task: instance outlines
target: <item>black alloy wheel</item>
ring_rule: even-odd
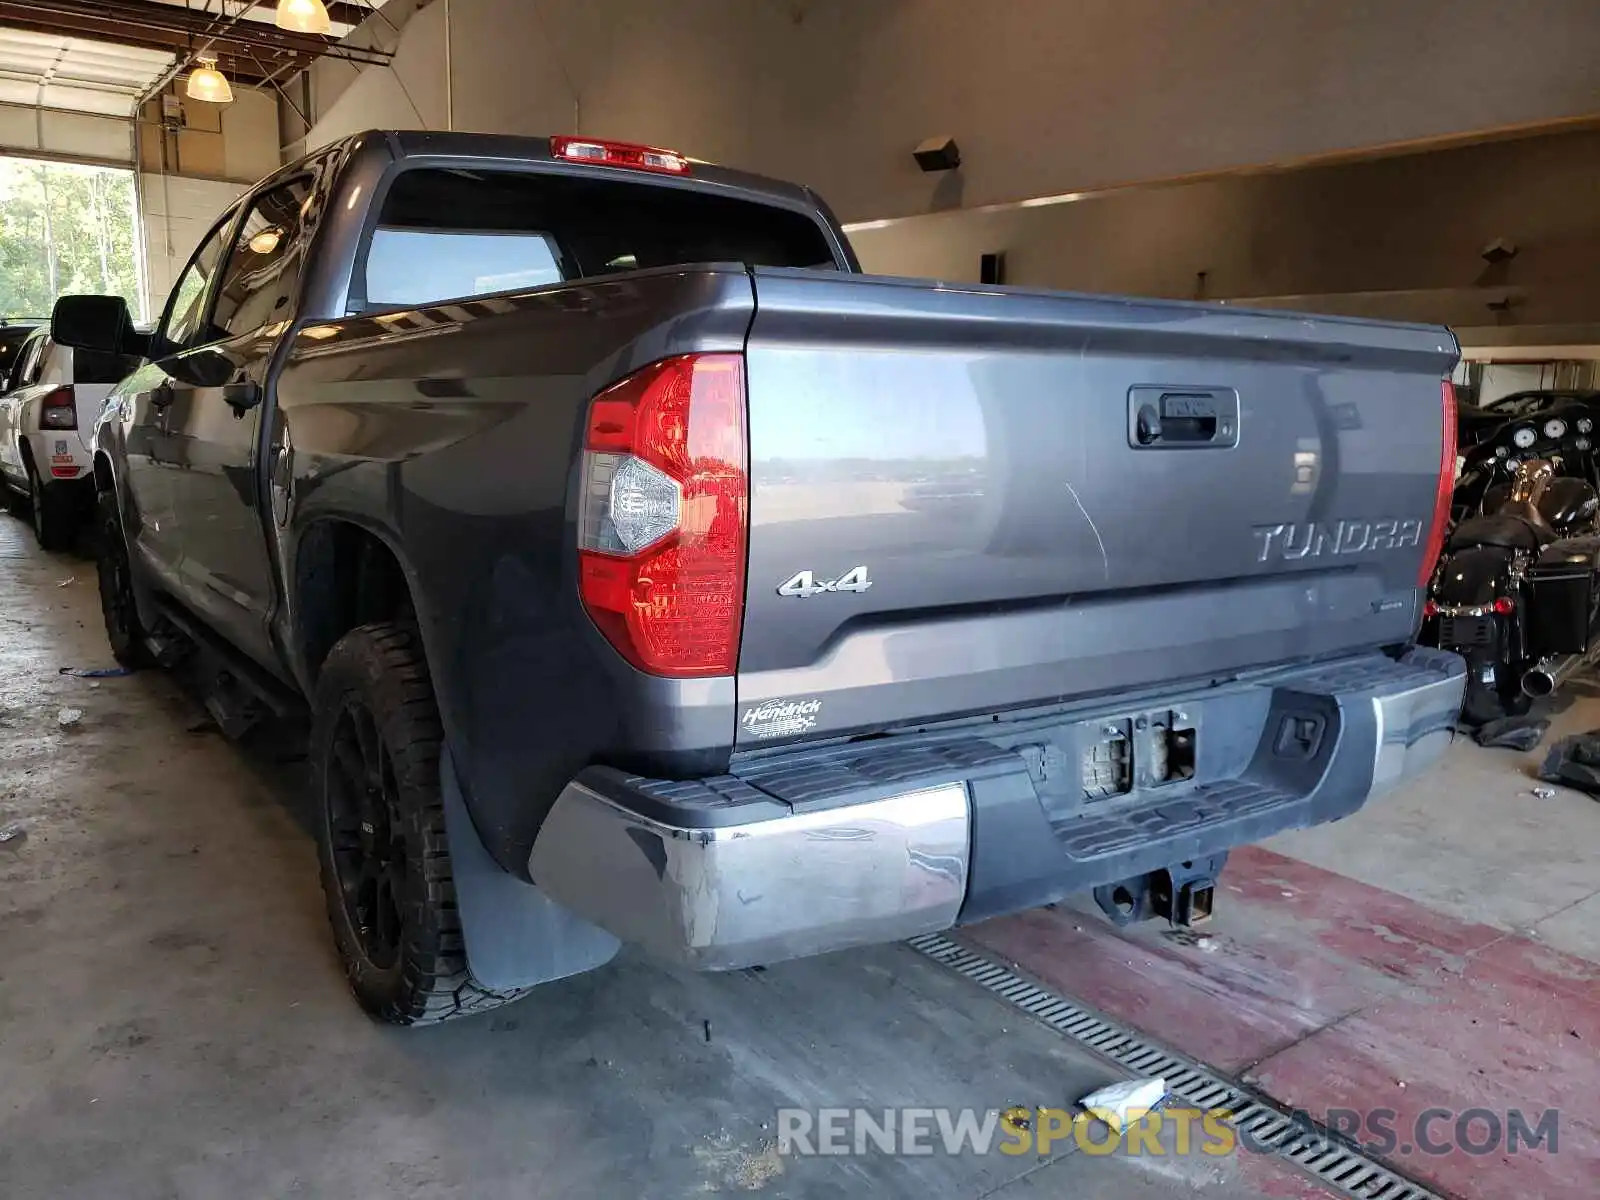
[[[357,627],[342,637],[321,665],[313,702],[312,777],[317,796],[317,842],[323,888],[334,939],[353,993],[363,1009],[379,1020],[400,1025],[430,1024],[491,1009],[523,996],[528,989],[493,990],[474,979],[467,958],[441,790],[443,732],[419,635],[411,624],[384,622]]]
[[[150,657],[145,642],[146,632],[141,623],[136,604],[131,565],[115,492],[107,489],[97,496],[97,526],[95,542],[97,575],[104,625],[114,658],[122,666],[134,669],[149,665]]]
[[[348,695],[335,723],[327,780],[327,818],[334,870],[350,927],[355,931],[367,960],[380,972],[394,971],[400,963],[403,935],[402,905],[407,894],[406,867],[407,858],[394,763],[370,710],[357,695]]]

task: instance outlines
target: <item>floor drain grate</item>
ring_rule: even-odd
[[[907,943],[921,954],[992,991],[1065,1036],[1143,1076],[1165,1078],[1171,1093],[1202,1109],[1223,1109],[1232,1114],[1232,1125],[1249,1133],[1254,1141],[1313,1176],[1334,1193],[1360,1200],[1444,1200],[1438,1194],[1408,1179],[1303,1116],[1294,1117],[1277,1102],[1088,1009],[937,933],[913,938]]]

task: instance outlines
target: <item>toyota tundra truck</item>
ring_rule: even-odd
[[[1339,817],[1432,762],[1450,739],[1465,677],[1458,657],[1414,644],[1446,520],[1454,465],[1453,336],[1442,328],[864,276],[839,225],[813,192],[646,147],[582,139],[368,131],[285,167],[240,198],[198,245],[151,334],[136,333],[117,298],[65,298],[52,318],[56,342],[139,357],[100,413],[94,435],[100,588],[108,637],[121,663],[201,663],[223,727],[307,712],[321,873],[334,936],[358,1001],[379,1019],[413,1025],[480,1011],[610,960],[623,942],[691,969],[726,970],[929,933],[1093,891],[1113,916],[1199,920],[1229,848]]]

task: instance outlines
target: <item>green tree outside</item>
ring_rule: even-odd
[[[123,295],[135,314],[141,314],[134,177],[128,170],[0,156],[0,318],[48,317],[58,295],[88,293]]]

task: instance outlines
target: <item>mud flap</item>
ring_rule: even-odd
[[[446,746],[440,757],[440,782],[458,908],[469,969],[479,984],[496,992],[524,988],[587,972],[612,960],[621,945],[618,939],[548,898],[538,888],[511,875],[497,864],[484,846],[465,805],[450,753]]]

